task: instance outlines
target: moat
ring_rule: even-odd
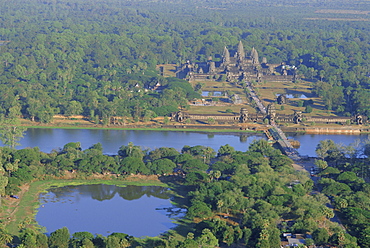
[[[50,152],[54,149],[57,150],[62,148],[66,143],[73,142],[80,142],[82,149],[87,149],[92,145],[100,142],[104,148],[103,152],[106,154],[116,154],[121,146],[132,142],[136,145],[140,146],[144,149],[153,149],[161,147],[172,147],[180,151],[185,145],[192,146],[201,145],[210,147],[217,151],[221,145],[228,144],[239,151],[246,151],[250,143],[257,139],[264,139],[267,137],[262,133],[212,133],[184,131],[150,131],[128,130],[68,129],[29,128],[24,138],[20,141],[21,145],[18,149],[29,147],[39,147],[42,152]],[[367,134],[352,135],[338,134],[309,134],[287,133],[288,139],[292,138],[299,141],[301,145],[297,152],[304,156],[316,157],[315,149],[320,140],[331,139],[338,143],[348,145],[358,140],[365,140],[369,138]]]

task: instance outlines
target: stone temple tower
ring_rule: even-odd
[[[229,65],[230,61],[230,54],[227,48],[226,49],[226,45],[224,48],[223,55],[223,66],[225,66]]]
[[[215,62],[211,61],[210,63],[209,61],[209,70],[208,68],[209,72],[210,73],[215,73],[216,67],[215,66]]]
[[[243,61],[245,57],[245,53],[244,48],[242,41],[239,41],[238,47],[237,50],[237,56],[238,56],[237,58],[239,62],[242,62]]]
[[[253,47],[251,52],[251,56],[252,62],[254,65],[259,64],[259,61],[258,54],[257,50]]]

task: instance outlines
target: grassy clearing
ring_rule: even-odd
[[[282,106],[276,105],[277,114],[286,115],[293,115],[294,111],[302,111],[305,116],[314,116],[319,117],[336,116],[333,111],[329,111],[325,108],[324,103],[321,98],[317,97],[312,94],[312,83],[308,81],[300,81],[300,83],[286,82],[266,82],[260,83],[255,86],[256,90],[265,106],[276,101],[277,94],[304,95],[308,98],[303,99],[295,98],[289,98],[287,103]],[[220,132],[225,132],[222,126],[209,125],[205,122],[196,124],[205,126],[203,128],[192,128],[192,125],[186,125],[186,130],[175,128],[180,123],[172,122],[165,124],[163,117],[159,117],[147,122],[130,122],[123,126],[106,126],[94,124],[82,116],[74,116],[68,119],[62,116],[55,116],[53,123],[49,124],[41,124],[22,119],[21,121],[22,125],[28,128],[49,128],[72,129],[130,130],[149,131],[166,131],[209,132],[215,133]],[[246,108],[251,115],[257,112],[255,108],[251,107],[248,99],[240,86],[233,83],[214,81],[196,81],[190,83],[194,86],[198,83],[204,83],[203,91],[224,91],[228,90],[239,95],[245,103],[237,105],[226,103],[219,102],[218,106],[195,106],[191,105],[188,112],[191,114],[207,114],[211,115],[220,114],[229,114],[225,111],[230,108],[233,114],[239,114],[241,108]],[[313,100],[312,113],[304,113],[306,107],[299,107],[299,102]],[[163,65],[169,70],[173,70],[173,65]],[[234,130],[229,130],[226,132],[242,132],[237,128]],[[210,100],[213,97],[203,97]]]
[[[248,104],[242,104],[236,105],[229,103],[225,103],[219,102],[219,106],[190,106],[189,113],[192,114],[227,114],[226,111],[227,109],[231,109],[234,114],[239,114],[241,108],[247,108],[250,113],[256,113],[255,109],[248,105],[249,100],[241,87],[232,83],[227,82],[213,81],[198,81],[194,82],[191,82],[194,86],[199,83],[204,83],[203,91],[216,92],[220,92],[229,91],[235,94],[239,95],[243,102]],[[204,96],[204,99],[212,99],[213,97]],[[216,96],[216,98],[222,98],[217,96]]]
[[[306,20],[317,20],[334,21],[360,21],[369,22],[370,20],[370,19],[364,18],[334,18],[322,17],[320,18],[303,18]]]
[[[255,112],[255,110],[251,107],[248,105],[229,105],[227,106],[191,106],[189,110],[189,113],[192,114],[223,114],[227,115],[226,111],[227,109],[231,109],[233,113],[228,113],[231,114],[239,114],[241,108],[247,108],[249,112]]]
[[[163,64],[161,65],[157,65],[157,69],[162,68],[161,70],[162,70],[161,72],[164,78],[165,77],[176,77],[176,68],[177,68],[176,64]]]
[[[329,111],[324,107],[324,103],[321,98],[317,97],[312,94],[312,87],[311,82],[305,81],[301,81],[299,84],[291,82],[267,82],[257,85],[256,88],[260,95],[260,97],[264,104],[267,105],[276,101],[277,95],[282,94],[299,95],[305,95],[307,98],[302,99],[298,98],[289,98],[287,104],[284,104],[284,110],[280,110],[281,106],[276,105],[277,113],[279,114],[292,115],[296,111],[300,111],[304,112],[305,107],[299,107],[298,104],[299,101],[304,101],[313,100],[313,111],[310,113],[305,113],[306,116],[336,116],[333,111]]]
[[[202,90],[207,91],[223,91],[232,89],[234,86],[228,82],[224,82],[212,80],[209,80],[205,81],[191,81],[190,83],[194,86],[199,83],[204,84],[204,86],[202,89]]]
[[[326,13],[343,14],[357,14],[355,15],[361,14],[366,15],[370,13],[370,11],[355,10],[339,9],[319,9],[314,12],[316,13],[323,13],[328,14]]]
[[[153,123],[147,123],[145,126],[144,124],[125,127],[126,128],[114,126],[106,127],[102,126],[98,127],[78,126],[80,127],[57,126],[50,125],[46,126],[37,126],[31,125],[33,126],[24,125],[25,127],[30,128],[38,128],[61,129],[77,129],[108,130],[127,130],[148,131],[170,131],[185,132],[183,131],[192,132],[198,132],[223,133],[226,131],[222,127],[210,129],[206,128],[211,126],[204,125],[205,129],[193,128],[192,129],[191,125],[187,125],[187,130],[181,129],[181,130],[175,127],[172,128],[168,126],[171,125],[175,126],[180,124],[178,123],[170,123],[166,127],[156,126],[152,126]],[[244,106],[240,106],[225,107],[221,113],[225,113],[226,109],[230,108],[234,110],[235,109],[234,113],[239,113],[241,107],[246,107]],[[248,131],[236,129],[234,130],[227,130],[227,132],[239,133],[250,132],[254,131]],[[205,113],[209,114],[209,112],[203,109],[199,109],[199,114],[205,114]],[[218,110],[214,110],[215,114],[220,112]],[[197,113],[195,111],[191,113]],[[213,107],[215,106],[210,106]]]

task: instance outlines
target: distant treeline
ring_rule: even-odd
[[[314,12],[321,3],[312,3],[312,7],[298,5],[312,1],[283,1],[289,6],[279,6],[262,1],[220,1],[173,2],[161,1],[144,2],[134,1],[89,1],[14,0],[1,2],[0,43],[0,99],[0,114],[18,116],[45,123],[50,122],[56,113],[68,116],[82,114],[97,123],[109,124],[111,115],[136,120],[166,115],[180,107],[186,108],[188,100],[201,97],[183,80],[161,78],[155,69],[157,64],[170,63],[179,64],[189,59],[193,61],[206,61],[210,55],[217,61],[224,47],[235,50],[239,40],[243,41],[246,51],[255,46],[261,57],[266,57],[269,63],[284,63],[297,66],[299,75],[315,82],[314,91],[324,99],[326,107],[341,114],[350,115],[358,113],[370,116],[369,89],[369,53],[370,35],[368,21],[348,21],[306,20],[307,17],[321,18],[323,14]],[[350,9],[366,10],[367,5],[360,1]],[[344,17],[364,18],[361,14],[339,14]],[[160,92],[151,90],[157,85],[164,86]],[[337,17],[337,13],[326,13],[325,16]],[[330,6],[332,2],[325,2],[324,6]]]

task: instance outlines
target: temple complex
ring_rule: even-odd
[[[177,68],[177,77],[193,81],[217,81],[238,82],[242,81],[246,82],[247,96],[251,102],[256,104],[256,113],[248,113],[247,107],[242,107],[239,114],[235,113],[231,114],[193,114],[182,111],[172,113],[171,117],[171,121],[182,123],[207,123],[209,119],[216,123],[243,124],[253,122],[258,122],[273,125],[280,123],[292,123],[297,124],[304,123],[333,123],[346,125],[353,124],[361,125],[368,122],[367,118],[360,115],[350,117],[314,116],[306,116],[300,111],[295,111],[290,115],[277,113],[275,104],[272,102],[265,107],[255,92],[251,83],[252,80],[258,82],[262,80],[275,82],[279,81],[288,82],[296,81],[296,67],[284,64],[268,64],[267,60],[264,56],[261,60],[257,51],[254,47],[249,52],[245,52],[243,44],[240,40],[236,50],[231,52],[226,46],[215,62],[211,56],[206,62],[195,62],[188,61]],[[279,94],[275,100],[277,104],[282,105],[287,104],[288,100],[286,94]],[[239,96],[235,94],[232,104],[244,104]]]
[[[229,82],[246,80],[249,81],[253,80],[258,81],[262,80],[285,81],[290,81],[294,80],[295,74],[295,68],[287,67],[283,65],[271,65],[267,63],[267,60],[264,56],[260,62],[259,56],[257,50],[254,48],[250,51],[246,53],[242,42],[240,41],[232,57],[227,47],[224,47],[220,61],[213,61],[212,57],[209,57],[208,61],[204,62],[195,63],[188,61],[180,66],[177,71],[177,77],[191,81],[195,81],[220,80]]]

